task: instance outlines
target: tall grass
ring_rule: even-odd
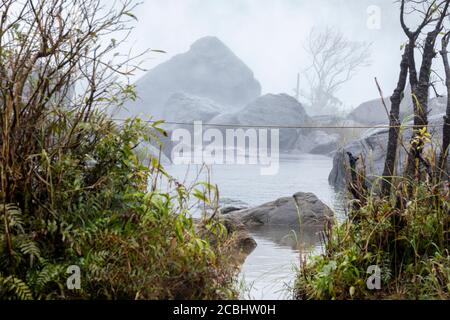
[[[379,196],[374,192],[366,193],[350,208],[347,218],[343,223],[335,225],[327,234],[327,239],[323,254],[312,258],[303,263],[298,274],[294,293],[297,299],[450,299],[450,195],[445,183],[437,184],[431,179],[409,181],[401,177],[395,177],[393,191],[390,197]],[[370,266],[377,266],[381,271],[381,288],[377,290],[370,290],[366,283],[371,275],[367,273]]]

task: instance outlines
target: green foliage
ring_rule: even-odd
[[[214,221],[205,221],[203,227],[218,231],[212,234],[213,244],[203,234],[199,223],[194,223],[188,211],[189,198],[201,195],[178,183],[167,193],[157,192],[161,177],[172,181],[156,157],[145,153],[142,146],[160,143],[158,137],[166,135],[159,120],[150,124],[134,118],[119,124],[110,117],[128,101],[138,99],[134,88],[127,77],[140,68],[135,58],[120,52],[120,45],[133,28],[128,23],[135,19],[136,1],[124,1],[105,9],[101,0],[69,0],[29,1],[3,0],[3,29],[0,33],[0,180],[0,299],[93,299],[97,298],[120,299],[146,299],[181,298],[185,299],[232,298],[236,296],[233,282],[235,269],[228,259],[220,240],[227,241]],[[81,270],[81,290],[69,290],[66,285],[68,266],[77,265]]]
[[[149,166],[144,166],[133,151],[138,144],[151,139],[153,128],[138,119],[130,120],[121,127],[99,114],[77,127],[87,138],[77,146],[55,155],[43,149],[34,158],[39,166],[33,178],[34,189],[24,189],[31,193],[17,198],[17,204],[7,204],[1,207],[0,215],[0,299],[61,299],[65,298],[148,299],[212,299],[237,297],[234,287],[234,268],[221,250],[220,245],[211,245],[209,241],[200,236],[198,229],[187,209],[189,193],[181,184],[172,194],[148,191],[149,180],[161,175],[170,178],[155,158]],[[71,291],[66,288],[66,268],[71,265],[77,265],[81,268],[82,290]],[[65,122],[52,128],[54,134],[61,134],[67,130]],[[213,231],[216,221],[209,221],[205,227]],[[195,196],[200,191],[193,191]]]
[[[297,298],[304,299],[450,299],[450,258],[449,247],[450,206],[448,193],[443,194],[440,190],[432,187],[426,183],[414,186],[414,197],[403,206],[399,205],[398,200],[370,197],[365,205],[352,211],[349,220],[340,225],[335,226],[329,237],[324,254],[312,259],[299,270],[295,291]],[[369,290],[366,285],[368,266],[377,265],[381,270],[381,290]]]

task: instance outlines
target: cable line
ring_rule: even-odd
[[[306,125],[298,126],[269,125],[261,125],[239,124],[231,124],[205,123],[201,123],[202,126],[212,127],[239,128],[258,128],[281,129],[378,129],[401,128],[422,128],[425,126],[419,125],[402,125],[396,126],[384,125],[368,126],[370,125],[352,126],[342,126],[334,125],[316,126],[312,125],[310,126]],[[196,123],[180,122],[164,121],[160,123],[162,124],[177,125],[194,126]],[[430,124],[426,126],[429,128],[442,128],[444,124]],[[123,122],[127,119],[112,119],[115,121],[119,121]],[[144,122],[150,123],[157,122],[155,121],[147,120]]]

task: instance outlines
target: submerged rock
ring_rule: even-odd
[[[267,203],[257,207],[234,212],[228,215],[237,219],[247,226],[268,225],[292,227],[293,228],[298,228],[302,225],[320,225],[332,220],[333,216],[333,211],[312,193],[307,193],[299,192],[290,197],[284,197],[272,202]]]
[[[321,235],[324,230],[323,225],[319,225],[305,226],[297,230],[285,226],[267,225],[261,225],[259,226],[254,226],[250,228],[251,233],[256,237],[271,241],[282,247],[289,247],[293,250],[297,250],[306,253],[310,252],[318,246],[323,245],[323,238]]]
[[[244,202],[239,200],[235,200],[228,198],[221,198],[219,202],[219,205],[221,214],[225,215],[235,211],[244,210],[242,209],[246,209],[250,206],[248,204]]]

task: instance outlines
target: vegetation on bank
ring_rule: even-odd
[[[131,58],[116,54],[122,41],[108,38],[129,32],[134,6],[132,1],[124,1],[122,6],[97,0],[72,0],[24,1],[6,0],[1,3],[0,36],[0,125],[1,129],[0,142],[0,299],[229,299],[237,296],[234,280],[236,271],[227,251],[230,238],[222,224],[213,219],[206,220],[201,224],[194,222],[188,210],[193,198],[211,205],[204,189],[211,190],[211,186],[199,185],[197,189],[188,189],[168,175],[155,156],[142,157],[144,144],[158,144],[157,136],[164,133],[157,122],[147,123],[135,118],[118,124],[109,116],[112,108],[121,107],[126,100],[135,98],[133,87],[122,81],[136,69]],[[81,290],[72,290],[67,287],[68,267],[74,265],[80,268]],[[162,193],[157,188],[164,177],[173,188],[172,192]]]
[[[414,185],[414,196],[398,207],[397,198],[387,199],[369,195],[366,203],[360,208],[351,210],[347,220],[329,230],[324,254],[313,258],[307,263],[302,265],[297,278],[295,294],[298,299],[450,299],[450,199],[448,191],[444,193],[428,184]],[[380,267],[381,283],[381,290],[370,290],[366,282],[373,273],[368,271],[370,266]],[[405,194],[398,189],[397,195],[401,197]]]
[[[398,84],[391,98],[390,127],[384,171],[380,180],[369,182],[365,176],[363,158],[349,153],[348,189],[352,199],[346,221],[325,231],[326,237],[324,253],[301,265],[295,287],[295,296],[299,299],[450,299],[450,192],[448,160],[450,133],[450,67],[448,63],[447,48],[450,32],[446,32],[446,18],[449,13],[450,1],[421,1],[417,2],[401,0],[401,24],[408,39],[401,62]],[[431,137],[428,131],[428,106],[429,92],[434,85],[431,78],[433,60],[437,55],[434,47],[441,36],[447,92],[447,110],[444,120],[442,144],[431,144]],[[403,131],[399,119],[400,106],[408,78],[410,83],[412,99],[414,106],[414,129],[410,143],[405,143],[402,138]],[[406,26],[404,17],[409,11],[422,14],[423,21],[414,32]],[[403,173],[397,172],[398,148],[407,150],[407,159]],[[379,268],[380,288],[374,288],[366,283],[374,280],[374,270],[369,267]],[[415,55],[419,52],[421,56],[420,74],[416,70]],[[423,6],[427,9],[422,12],[418,8]],[[426,38],[420,39],[425,32]]]

